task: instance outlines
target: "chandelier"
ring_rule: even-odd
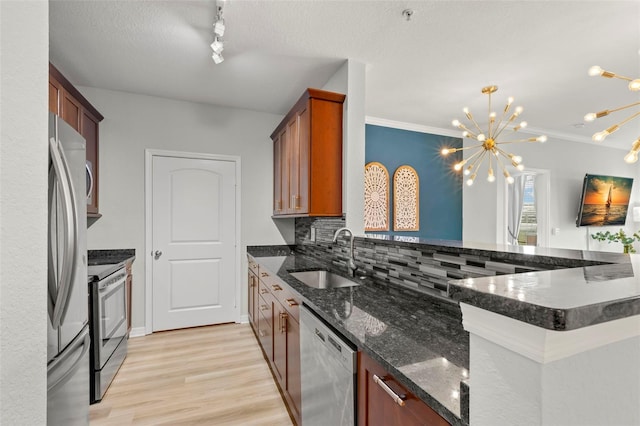
[[[482,130],[466,106],[463,111],[471,125],[467,126],[456,119],[451,122],[453,126],[463,130],[462,137],[476,140],[480,144],[461,148],[443,148],[440,153],[444,156],[459,151],[476,148],[476,152],[454,165],[454,170],[459,171],[464,168],[463,174],[468,177],[466,184],[470,186],[474,183],[478,170],[485,159],[488,163],[488,171],[487,180],[492,183],[496,179],[493,167],[494,160],[509,184],[515,181],[506,168],[508,163],[519,170],[523,170],[522,157],[506,151],[499,146],[500,145],[522,142],[539,142],[543,143],[547,141],[547,137],[543,135],[539,136],[520,139],[499,139],[510,126],[510,135],[516,134],[520,130],[526,127],[527,123],[523,121],[514,125],[514,121],[520,116],[523,110],[521,106],[516,107],[513,112],[510,112],[514,99],[509,97],[500,117],[497,120],[497,113],[491,109],[491,95],[498,90],[497,86],[493,85],[482,88],[482,93],[488,95],[488,126],[487,130]]]
[[[222,37],[225,31],[225,23],[223,18],[223,14],[222,7],[219,6],[217,9],[216,21],[213,25],[214,31],[214,40],[210,46],[212,50],[212,58],[215,64],[219,64],[224,61],[224,57],[222,56],[222,52],[224,48]]]
[[[588,71],[589,76],[601,76],[607,78],[616,78],[629,81],[628,88],[632,92],[640,91],[640,79],[633,79],[615,74],[604,70],[598,66],[592,66]],[[622,126],[640,115],[640,110],[620,122],[611,126],[604,130],[593,134],[592,140],[598,142],[602,142],[607,136],[616,131]],[[618,111],[640,105],[640,101],[609,110],[605,110],[595,113],[589,113],[585,115],[584,120],[590,122]],[[640,149],[640,135],[633,143],[631,149],[624,159],[627,163],[633,163],[637,162]]]

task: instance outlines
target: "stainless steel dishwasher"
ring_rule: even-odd
[[[349,343],[344,341],[340,335],[321,320],[310,309],[303,305],[300,312],[301,372],[302,396],[302,425],[307,426],[324,426],[328,425],[337,426],[351,426],[355,425],[356,394],[355,389],[357,366],[356,349]]]

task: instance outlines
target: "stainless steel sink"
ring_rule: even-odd
[[[324,289],[356,286],[360,285],[360,283],[330,272],[325,270],[313,270],[315,271],[292,272],[289,274],[310,287]]]

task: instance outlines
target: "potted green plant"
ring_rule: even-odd
[[[615,242],[619,242],[623,244],[623,253],[637,253],[633,245],[634,242],[640,240],[640,231],[636,232],[629,236],[625,233],[623,229],[621,229],[615,233],[611,233],[610,231],[602,232],[598,232],[591,235],[592,238],[599,241],[605,241],[608,243]]]

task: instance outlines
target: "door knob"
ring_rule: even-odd
[[[154,253],[154,257],[156,260],[160,258],[162,254],[162,251],[156,250]]]

